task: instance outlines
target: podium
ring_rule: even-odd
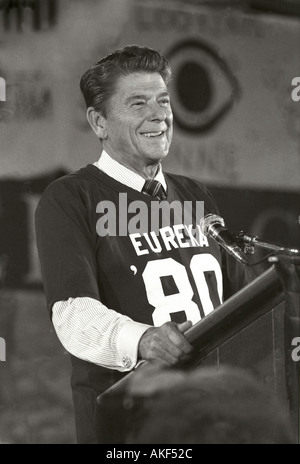
[[[182,367],[188,370],[198,366],[229,365],[246,369],[253,372],[260,381],[275,394],[283,405],[290,418],[295,436],[299,444],[299,413],[300,347],[297,351],[297,340],[300,346],[300,256],[279,255],[269,269],[188,330],[185,334],[189,341],[195,348],[193,358]],[[128,382],[134,381],[135,370],[100,395],[97,400],[98,406],[98,428],[102,443],[123,443],[127,425],[130,419],[125,400]]]

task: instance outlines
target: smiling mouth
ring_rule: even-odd
[[[163,136],[162,135],[166,132],[162,131],[158,131],[156,132],[152,132],[142,133],[141,135],[145,136],[143,137],[151,138]]]

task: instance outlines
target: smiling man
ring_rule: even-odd
[[[198,181],[162,172],[161,163],[168,154],[172,139],[173,121],[168,85],[172,74],[167,59],[156,51],[145,47],[129,46],[110,54],[86,71],[79,83],[87,105],[87,118],[102,147],[99,160],[52,183],[45,191],[36,212],[37,241],[48,308],[58,337],[71,356],[72,366],[72,385],[78,443],[99,443],[95,421],[97,396],[130,371],[142,360],[156,360],[168,366],[183,362],[192,354],[192,348],[184,334],[190,326],[205,316],[246,283],[244,268],[209,239],[192,235],[191,230],[197,230],[195,202],[204,202],[206,212],[216,212],[215,205],[207,191]],[[156,231],[150,229],[142,234],[98,234],[96,225],[99,218],[98,205],[106,201],[116,206],[116,230],[124,229],[122,222],[130,220],[130,214],[123,214],[119,199],[120,194],[125,195],[133,215],[143,201],[148,211],[159,202],[191,202],[193,214],[189,224],[177,222],[173,216],[169,224]]]

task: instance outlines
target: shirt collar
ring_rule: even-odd
[[[103,150],[99,159],[99,160],[93,164],[106,174],[113,178],[115,180],[129,187],[141,192],[145,182],[145,179],[134,171],[132,171],[109,156],[106,151]],[[154,179],[160,182],[167,192],[167,186],[162,170],[161,165],[159,165],[157,174],[155,175]]]

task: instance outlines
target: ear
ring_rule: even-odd
[[[103,116],[92,107],[87,108],[87,119],[91,127],[97,136],[99,138],[103,140],[107,138],[107,129],[106,120],[104,116]]]

